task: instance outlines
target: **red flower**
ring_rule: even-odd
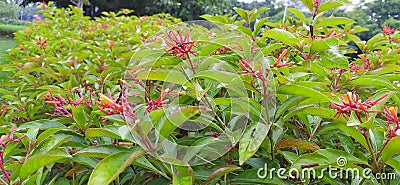
[[[387,108],[385,105],[384,110],[385,108],[385,112],[386,113],[382,114],[384,118],[385,117],[387,125],[389,126],[389,131],[390,137],[400,136],[400,122],[398,116],[398,107],[393,107]],[[390,125],[393,123],[395,123],[396,127],[394,128]]]
[[[96,103],[101,106],[103,107],[98,107],[98,109],[108,115],[110,115],[115,114],[115,110],[118,113],[122,113],[123,111],[123,107],[119,104],[110,99],[111,98],[104,95],[100,93],[98,93],[98,95],[100,100],[101,101]],[[105,109],[101,108],[104,107]]]
[[[349,65],[351,73],[352,72],[356,72],[360,70],[366,70],[370,69],[371,65],[371,62],[363,56],[359,56],[359,58],[363,61],[364,65],[365,66],[361,66],[354,63],[352,63]]]
[[[341,114],[346,114],[344,115],[350,116],[352,111],[354,111],[357,117],[360,122],[363,122],[363,119],[361,117],[363,113],[368,121],[368,114],[366,113],[374,113],[381,112],[378,110],[367,110],[370,108],[374,106],[380,102],[380,101],[388,96],[388,94],[385,94],[374,101],[371,102],[371,97],[366,100],[366,101],[362,102],[359,100],[359,96],[358,95],[351,92],[349,92],[344,96],[340,97],[340,100],[341,104],[336,104],[332,102],[330,102],[331,106],[337,110],[336,116],[334,117],[339,118]]]
[[[387,25],[383,27],[385,28],[382,29],[382,33],[386,35],[390,35],[398,31],[397,29],[392,29]]]
[[[148,102],[148,106],[146,108],[145,115],[147,111],[148,113],[149,111],[149,113],[158,108],[161,107],[165,106],[165,102],[166,104],[169,100],[168,99],[164,100],[163,99],[165,96],[166,95],[170,92],[170,88],[171,90],[172,88],[173,87],[169,88],[161,92],[159,97],[155,100],[149,100]]]
[[[286,48],[276,60],[275,63],[269,68],[279,68],[287,66],[290,66],[296,63],[293,62],[285,63],[280,63],[280,62],[285,55],[286,55],[288,51]]]
[[[192,49],[194,48],[192,47],[196,47],[195,44],[196,40],[191,41],[190,34],[190,30],[188,30],[185,36],[184,38],[182,34],[182,33],[179,29],[176,33],[176,34],[172,31],[167,32],[167,36],[170,40],[169,42],[167,39],[166,44],[171,47],[168,50],[168,52],[174,55],[179,58],[186,58],[184,57],[190,58],[188,54],[193,54],[194,56],[197,51]]]
[[[238,72],[238,74],[251,74],[252,76],[265,82],[269,81],[268,78],[269,70],[266,70],[265,74],[263,74],[263,70],[261,65],[259,65],[259,69],[258,70],[254,68],[254,61],[252,65],[251,65],[245,60],[243,59],[239,61],[239,62],[241,66],[245,71],[241,72]]]

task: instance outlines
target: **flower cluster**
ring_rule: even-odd
[[[361,123],[364,122],[361,116],[364,114],[366,119],[367,121],[368,119],[368,113],[377,113],[381,111],[377,110],[370,110],[368,109],[378,104],[379,104],[380,101],[388,96],[388,94],[385,94],[377,99],[373,101],[371,97],[366,100],[366,101],[362,102],[359,98],[358,94],[352,93],[353,92],[349,92],[344,96],[340,97],[340,100],[341,104],[336,104],[332,102],[330,102],[331,106],[337,110],[335,117],[338,118],[343,114],[349,116],[350,116],[353,110],[358,119]],[[346,119],[348,119],[347,116]]]
[[[0,115],[4,113],[7,113],[9,111],[7,107],[8,107],[9,103],[5,102],[5,103],[0,104]]]
[[[176,33],[172,31],[167,32],[167,36],[170,40],[168,41],[167,39],[166,44],[170,47],[167,51],[171,54],[174,55],[179,58],[183,59],[185,58],[189,58],[189,54],[193,54],[194,56],[197,51],[192,48],[197,46],[195,44],[196,40],[191,40],[190,35],[190,31],[189,29],[184,37],[179,29]]]
[[[9,135],[2,135],[0,138],[0,144],[2,148],[0,151],[0,167],[4,175],[9,182],[11,182],[11,178],[7,171],[6,170],[4,165],[5,161],[4,156],[5,151],[8,145],[12,143],[20,142],[21,140],[22,139],[26,137],[26,135],[23,135],[15,139],[14,138],[16,126],[14,124],[12,127]]]
[[[108,97],[102,94],[103,93],[98,93],[98,96],[100,101],[99,102],[95,102],[99,105],[98,109],[104,113],[108,115],[110,115],[118,113],[123,113],[123,106],[120,104],[121,102],[118,97],[116,100],[112,100],[110,93],[109,93]]]
[[[391,28],[387,25],[383,27],[385,28],[382,29],[382,33],[386,35],[391,35],[399,30],[392,28]]]
[[[352,72],[356,72],[360,70],[366,70],[370,69],[371,65],[371,63],[368,59],[363,56],[359,56],[359,58],[363,61],[364,65],[362,66],[358,65],[354,63],[352,63],[349,65],[351,73]]]
[[[281,61],[286,54],[287,54],[288,50],[286,49],[285,49],[278,58],[277,58],[272,66],[269,67],[272,68],[280,68],[293,65],[294,64],[296,63],[293,62],[285,63],[281,63]]]
[[[254,61],[251,66],[249,63],[249,62],[244,59],[243,59],[239,61],[239,62],[241,66],[245,71],[239,72],[236,73],[241,74],[250,74],[254,77],[258,79],[259,79],[264,82],[268,82],[269,81],[268,78],[269,70],[266,70],[265,74],[264,75],[262,67],[260,64],[259,67],[260,68],[256,69],[254,67]]]
[[[50,114],[51,113],[46,113],[46,115],[53,116],[59,116],[69,118],[73,118],[71,111],[68,107],[68,105],[73,106],[71,107],[76,107],[79,105],[84,104],[82,105],[92,106],[92,95],[94,90],[86,85],[85,84],[85,89],[86,89],[90,92],[87,99],[85,101],[85,96],[83,95],[81,91],[77,90],[73,91],[78,95],[79,99],[78,100],[74,100],[70,97],[68,93],[64,99],[59,93],[57,96],[54,96],[50,88],[48,91],[48,95],[43,97],[45,101],[46,99],[46,103],[54,105],[55,109],[54,113]]]
[[[40,40],[37,40],[35,41],[37,46],[41,47],[45,47],[48,43],[48,40],[46,39],[42,40],[44,41]]]
[[[385,106],[384,108],[386,113],[382,114],[385,118],[387,123],[389,127],[389,131],[390,137],[400,136],[400,122],[398,116],[398,107],[391,107],[389,108]],[[391,125],[393,123],[397,126],[393,128]]]

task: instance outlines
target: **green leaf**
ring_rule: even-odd
[[[269,30],[264,33],[264,36],[271,38],[275,40],[280,41],[289,45],[297,49],[299,48],[299,44],[300,44],[299,40],[291,33],[285,30],[281,29],[274,28],[274,29]]]
[[[329,1],[325,3],[324,3],[318,8],[318,12],[322,13],[323,12],[327,11],[331,9],[339,7],[343,5],[341,2],[335,1]]]
[[[349,70],[349,63],[346,57],[337,51],[333,49],[329,49],[329,50],[324,51],[321,53],[322,63],[323,66],[329,68],[341,68]]]
[[[74,107],[71,109],[72,111],[73,118],[75,122],[76,122],[78,127],[83,130],[84,128],[85,130],[86,120],[86,115],[84,111],[84,108],[79,106],[78,107]]]
[[[44,129],[53,128],[67,128],[62,124],[57,121],[58,120],[53,120],[43,119],[41,120],[37,120],[25,123],[20,126],[16,129],[18,131],[28,129],[32,129],[36,128],[44,130]]]
[[[400,140],[400,136],[397,136],[391,139],[383,150],[382,152],[382,156],[381,160],[384,162],[388,161],[390,159],[395,155],[399,153],[400,153],[400,144],[399,146]]]
[[[266,56],[270,55],[268,54],[276,50],[285,47],[282,44],[278,43],[272,43],[274,44],[270,44],[266,46],[263,48],[262,49],[263,54]]]
[[[313,11],[313,7],[314,3],[313,0],[301,0],[302,3],[312,12]]]
[[[222,177],[222,176],[234,171],[240,169],[240,167],[233,165],[229,165],[227,166],[221,167],[212,172],[205,182],[202,184],[207,184],[214,180],[219,178]]]
[[[265,178],[260,178],[258,173],[259,171],[259,169],[248,169],[239,174],[239,175],[232,177],[232,179],[230,180],[232,184],[270,184],[281,185],[286,183],[281,179],[279,178],[274,174],[271,179],[269,174],[267,174]],[[259,173],[261,176],[265,174],[263,173],[268,173],[264,171]],[[267,170],[269,169],[265,169],[263,170]]]
[[[338,160],[339,158],[343,158],[347,161],[347,165],[355,163],[358,164],[366,164],[366,161],[357,158],[350,154],[346,152],[341,150],[331,149],[321,149],[312,153],[299,156],[299,158],[292,164],[291,168],[298,169],[302,169],[302,165],[305,165],[318,164],[318,168],[322,168],[330,166],[338,167],[342,167],[345,168],[345,166],[342,166],[338,165]]]
[[[234,10],[237,14],[241,17],[248,23],[250,22],[249,17],[249,12],[243,9],[235,7]]]
[[[320,149],[319,146],[313,143],[301,139],[287,138],[283,138],[285,139],[281,139],[278,143],[275,144],[274,149],[274,150],[278,150],[282,148],[288,148],[293,147],[298,148],[302,148],[310,150],[315,150],[313,151]]]
[[[242,165],[245,161],[256,153],[261,144],[264,140],[269,132],[270,126],[262,123],[257,122],[255,122],[250,125],[248,125],[244,132],[242,137],[239,142],[239,164]]]
[[[126,148],[121,146],[113,145],[100,145],[98,146],[94,146],[85,148],[75,153],[74,156],[86,156],[98,158],[104,158],[108,156],[119,152],[123,152],[129,150]]]
[[[39,154],[28,157],[28,158],[22,166],[19,174],[21,179],[26,179],[29,175],[33,173],[40,168],[46,165],[59,160],[66,158],[71,157],[68,153],[60,149],[59,149],[43,154]]]
[[[193,169],[189,166],[175,166],[175,169],[173,175],[173,185],[189,185],[194,184],[194,173]]]
[[[318,39],[314,40],[311,46],[310,51],[311,49],[311,54],[319,53],[319,52],[327,50],[334,46],[335,46],[339,43],[338,42],[336,38],[329,38],[327,39]]]
[[[135,150],[137,151],[121,152],[117,153],[107,157],[100,162],[93,171],[89,178],[88,185],[109,184],[118,177],[119,174],[123,172],[124,169],[128,166],[135,160],[141,157],[146,154],[146,152],[142,150]]]
[[[86,130],[85,135],[86,138],[97,137],[109,137],[119,139],[121,139],[120,134],[119,136],[118,131],[117,129],[113,127],[108,127],[110,128],[90,128]]]
[[[283,94],[298,95],[307,97],[311,97],[315,99],[316,101],[321,102],[328,102],[331,100],[326,95],[312,88],[306,86],[294,84],[290,85],[286,85],[278,87],[276,91],[277,94]]]
[[[185,85],[188,81],[186,79],[185,75],[177,71],[173,70],[143,70],[138,72],[136,78],[140,80],[157,80],[162,81],[169,82],[181,85]]]
[[[339,129],[345,133],[349,136],[353,138],[363,146],[363,147],[368,148],[368,146],[364,136],[354,127],[350,127],[343,123],[332,122],[334,123],[329,123],[329,124],[324,126],[319,132],[321,134],[328,131],[336,129]]]
[[[315,28],[325,27],[330,26],[335,26],[343,24],[344,25],[351,25],[355,23],[355,21],[349,18],[343,17],[329,17],[319,21],[315,26]]]
[[[392,90],[396,90],[396,87],[388,80],[380,77],[376,75],[365,75],[361,76],[358,76],[351,80],[348,84],[351,85],[361,85],[364,87],[368,86],[381,87],[387,87]]]
[[[302,21],[305,21],[306,19],[305,15],[300,11],[295,8],[290,8],[286,9],[289,10],[287,11],[293,14],[297,17]]]
[[[250,22],[254,21],[258,16],[269,9],[268,7],[263,7],[255,9],[254,9],[250,11]]]
[[[43,132],[37,137],[36,144],[37,145],[41,144],[42,142],[54,134],[63,129],[61,128],[52,128],[48,129]]]

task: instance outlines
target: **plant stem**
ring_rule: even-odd
[[[379,165],[378,163],[374,152],[370,141],[369,136],[368,129],[367,131],[363,133],[364,137],[366,140],[369,152],[371,153],[371,156],[373,159],[375,167],[375,171],[374,169],[375,172],[381,171],[379,169]]]
[[[11,182],[11,179],[6,170],[4,166],[4,150],[2,151],[0,151],[0,167],[3,173],[8,181]]]

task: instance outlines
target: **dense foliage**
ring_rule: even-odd
[[[2,182],[12,184],[243,184],[337,184],[341,183],[370,184],[398,183],[400,177],[396,174],[396,180],[371,179],[355,177],[337,179],[320,170],[316,174],[325,173],[323,178],[301,178],[285,173],[286,179],[280,178],[276,172],[262,178],[257,175],[260,168],[268,167],[291,169],[334,167],[340,169],[371,169],[373,174],[398,172],[400,168],[400,124],[398,116],[400,101],[400,33],[395,29],[386,27],[367,42],[354,35],[366,30],[347,17],[323,16],[327,11],[342,6],[340,2],[321,3],[317,0],[302,0],[309,12],[305,14],[293,8],[288,9],[291,15],[286,22],[272,22],[261,16],[267,9],[261,8],[248,11],[235,7],[235,15],[214,16],[206,15],[201,17],[211,22],[182,23],[177,19],[165,14],[141,17],[129,16],[130,10],[104,14],[94,20],[84,16],[80,8],[57,9],[45,3],[40,4],[45,20],[34,22],[29,28],[14,34],[19,46],[8,51],[2,64],[0,124],[1,137],[0,164]],[[357,53],[348,43],[354,43],[362,53]],[[345,158],[346,164],[339,163],[338,158]]]

